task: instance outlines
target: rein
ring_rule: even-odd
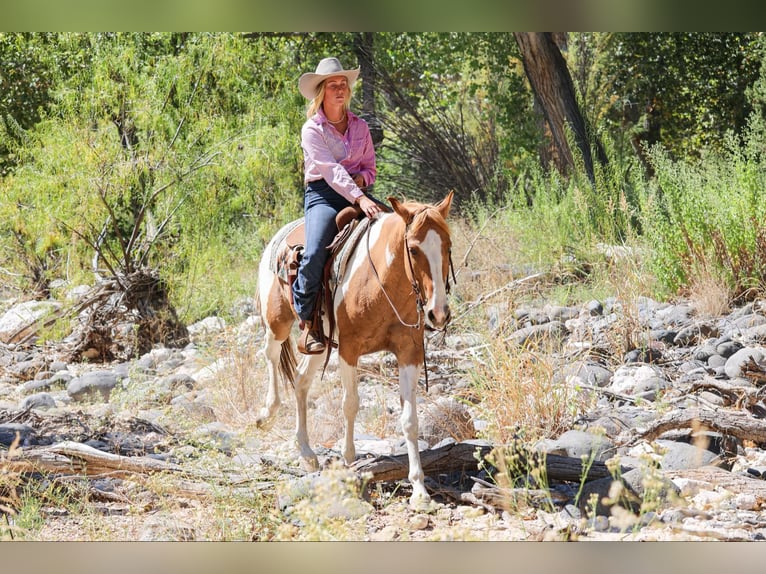
[[[421,316],[423,312],[423,302],[420,289],[414,278],[414,271],[413,266],[409,252],[405,229],[405,248],[408,255],[408,258],[412,280],[411,281],[416,298],[417,310],[418,314],[417,323],[412,324],[404,321],[386,291],[383,285],[371,256],[370,247],[370,234],[368,229],[366,237],[367,256],[374,275],[380,288],[401,325],[410,328],[419,329],[421,326]]]
[[[415,278],[414,267],[410,251],[407,234],[411,222],[406,224],[404,235],[404,246],[407,257],[410,273],[412,289],[415,296],[418,316],[415,324],[408,323],[403,320],[384,287],[371,256],[370,247],[370,228],[366,233],[366,243],[368,260],[380,288],[401,325],[409,328],[420,329],[421,325],[421,317],[424,316],[424,301],[421,288]],[[429,388],[428,369],[425,348],[426,343],[424,339],[423,360],[425,387],[427,393]],[[452,259],[451,250],[448,251],[449,267],[454,283],[456,283],[456,279]],[[446,293],[450,294],[450,283],[448,274],[445,287]]]

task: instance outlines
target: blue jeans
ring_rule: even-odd
[[[304,198],[305,233],[305,243],[302,259],[293,285],[294,307],[301,320],[311,320],[315,309],[316,297],[320,289],[324,267],[329,255],[327,248],[337,233],[335,218],[338,212],[351,204],[322,180],[307,183]]]

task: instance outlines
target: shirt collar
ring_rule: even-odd
[[[319,125],[326,123],[330,123],[325,114],[322,108],[320,107],[315,114],[312,119]],[[357,118],[357,117],[350,109],[346,111],[349,120],[349,124]]]

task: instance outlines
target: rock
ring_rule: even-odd
[[[677,470],[686,470],[703,466],[711,465],[720,460],[719,456],[709,450],[701,448],[687,443],[668,440],[656,440],[656,444],[660,445],[665,451],[660,462],[662,469],[666,471]]]
[[[641,348],[634,349],[625,354],[624,362],[629,363],[657,363],[661,361],[664,356],[660,350],[649,347],[643,347]]]
[[[5,343],[11,343],[20,341],[25,337],[30,334],[36,322],[59,310],[62,307],[60,303],[53,301],[37,301],[33,300],[18,304],[12,307],[4,313],[0,319],[0,342]]]
[[[40,392],[26,397],[20,404],[20,409],[24,410],[29,409],[45,409],[54,408],[56,405],[55,399],[47,392]]]
[[[36,432],[34,428],[26,424],[16,423],[4,423],[0,425],[0,444],[9,447],[18,439],[19,441],[18,446],[29,446],[35,444]]]
[[[425,406],[419,418],[419,436],[432,446],[446,438],[451,438],[458,442],[476,438],[476,431],[474,427],[472,418],[466,406],[452,397],[440,397]]]
[[[562,376],[571,384],[577,384],[578,381],[585,384],[600,387],[606,387],[610,382],[613,375],[612,371],[598,363],[590,361],[579,361],[563,368]]]
[[[552,343],[556,345],[560,344],[569,332],[565,325],[559,321],[552,321],[547,323],[529,326],[518,330],[511,334],[508,339],[509,342],[518,346],[525,346],[531,344],[539,344]]]
[[[603,306],[601,302],[597,300],[590,300],[584,307],[585,311],[591,316],[599,316],[603,314],[604,310]]]
[[[761,364],[764,360],[764,353],[761,349],[754,347],[744,347],[730,356],[725,365],[725,372],[728,377],[732,379],[738,378],[743,376],[743,370],[746,364],[751,360]]]
[[[89,400],[99,400],[108,401],[112,390],[118,384],[119,380],[117,376],[114,372],[105,370],[100,370],[87,373],[79,377],[73,379],[68,383],[66,388],[67,392],[72,399],[79,402]]]
[[[208,317],[187,327],[190,336],[202,336],[220,332],[226,328],[226,321],[219,317],[211,316],[213,317]]]
[[[587,460],[593,459],[599,461],[604,461],[611,457],[614,443],[606,436],[585,431],[569,430],[554,440],[548,439],[540,441],[535,445],[535,449],[550,454],[555,454],[577,458],[583,457]]]
[[[138,540],[142,542],[188,542],[196,540],[196,531],[194,527],[180,522],[175,518],[170,515],[165,517],[154,517],[147,522],[139,535]]]
[[[280,491],[277,498],[278,507],[287,515],[299,514],[304,505],[308,504],[312,505],[312,510],[320,516],[335,519],[355,520],[368,514],[374,509],[370,504],[360,499],[358,478],[350,471],[344,470],[338,471],[333,471],[309,474],[304,477],[289,481]]]
[[[665,389],[669,386],[669,381],[665,378],[661,369],[652,365],[644,364],[632,364],[620,367],[616,370],[609,388],[616,393],[642,397],[648,400],[654,400],[658,391]]]
[[[700,322],[686,327],[679,331],[673,341],[676,346],[685,347],[697,344],[704,339],[718,336],[718,330],[716,326],[706,322]]]

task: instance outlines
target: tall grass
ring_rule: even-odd
[[[671,159],[661,148],[650,149],[650,156],[657,178],[647,190],[643,217],[647,236],[652,238],[652,269],[660,281],[669,291],[687,295],[699,290],[700,284],[716,285],[724,292],[728,291],[734,300],[748,300],[763,294],[766,271],[766,202],[763,197],[766,181],[762,140],[753,129],[740,138],[729,135],[723,152],[705,155],[699,163]]]

